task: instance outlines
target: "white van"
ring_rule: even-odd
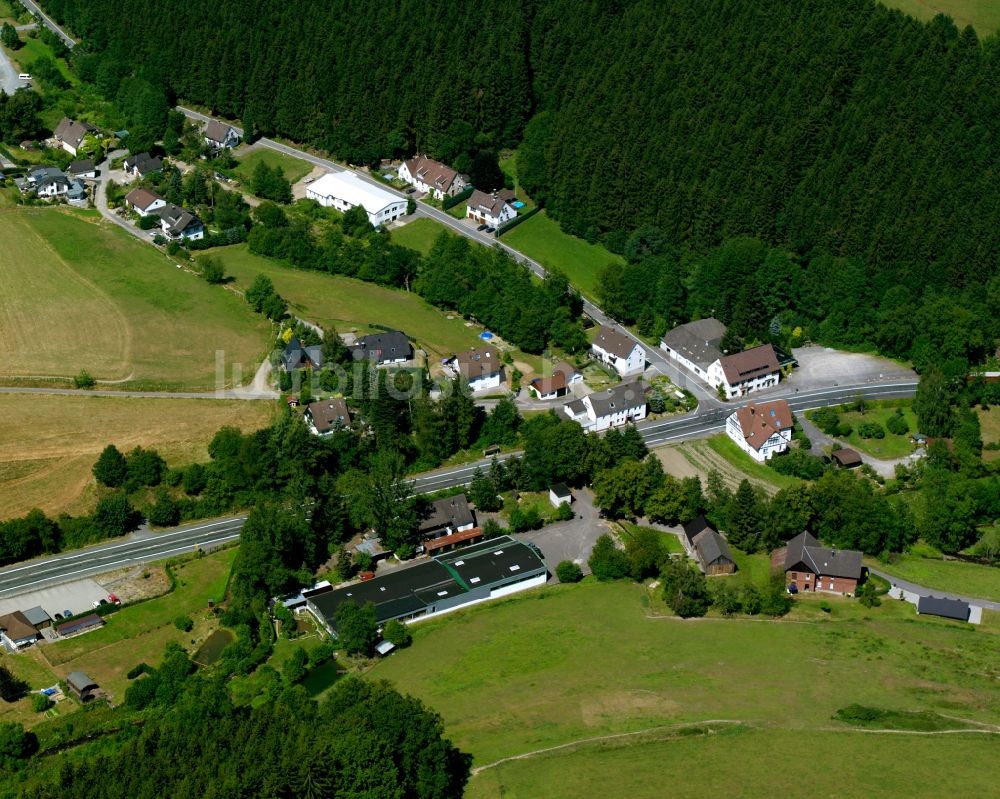
[[[22,73],[18,75],[18,79],[21,81],[31,81],[31,75],[27,73]]]

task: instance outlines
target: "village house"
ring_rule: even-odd
[[[791,592],[804,591],[819,591],[846,594],[854,594],[864,575],[861,552],[822,546],[817,539],[806,531],[787,542],[786,546],[775,551],[772,556],[772,566],[785,572],[786,584]]]
[[[203,131],[203,137],[206,145],[214,149],[231,148],[236,146],[240,140],[240,134],[232,127],[216,120],[213,120],[208,122]]]
[[[928,595],[920,596],[917,602],[917,615],[932,615],[966,622],[970,621],[971,607],[969,603],[962,600]]]
[[[54,131],[54,137],[64,150],[72,155],[76,156],[87,134],[95,134],[99,132],[98,128],[86,122],[80,122],[64,117]]]
[[[503,366],[499,350],[489,344],[457,354],[449,363],[452,369],[465,380],[473,393],[500,387],[503,381]]]
[[[701,571],[708,575],[731,574],[736,571],[736,565],[726,540],[707,520],[702,514],[684,526],[682,540],[688,553],[698,564]]]
[[[603,392],[589,395],[580,400],[576,400],[563,406],[563,411],[570,419],[579,423],[587,431],[596,432],[642,420],[646,417],[647,407],[644,392],[638,381],[621,384]]]
[[[555,399],[564,396],[568,393],[570,386],[583,381],[583,374],[565,362],[556,365],[551,376],[535,378],[530,381],[528,389],[537,399],[543,401]]]
[[[279,357],[280,366],[287,372],[291,373],[297,370],[309,368],[314,369],[322,368],[323,362],[322,348],[319,344],[303,347],[296,336],[292,336]]]
[[[415,354],[412,345],[404,333],[397,331],[386,331],[371,334],[358,338],[351,347],[351,353],[354,361],[361,361],[366,360],[376,365],[387,365],[403,363],[412,359]]]
[[[22,194],[33,194],[39,198],[50,199],[65,198],[68,194],[73,183],[59,168],[51,166],[37,166],[29,169],[26,173],[24,178],[17,181],[17,185]]]
[[[550,504],[555,508],[559,508],[562,504],[571,505],[573,501],[573,495],[570,488],[562,483],[557,483],[550,486],[549,491],[549,498]]]
[[[345,212],[359,205],[364,208],[373,227],[380,227],[404,216],[406,212],[407,201],[388,191],[364,180],[352,172],[330,172],[319,178],[306,188],[306,197],[315,201],[325,207],[333,207],[341,212]]]
[[[74,161],[70,164],[65,173],[70,177],[77,179],[96,179],[98,172],[94,160],[91,158]]]
[[[708,382],[708,368],[724,356],[720,344],[727,327],[718,320],[710,317],[677,326],[662,337],[660,347],[668,356],[682,367],[692,372],[703,381]]]
[[[859,453],[852,449],[844,449],[834,450],[831,454],[832,460],[836,463],[839,468],[846,469],[860,467],[863,461]]]
[[[66,684],[79,701],[85,703],[95,698],[94,692],[99,689],[99,685],[83,672],[79,671],[73,671],[68,674],[66,678]]]
[[[438,538],[470,530],[476,526],[473,512],[468,503],[465,493],[432,501],[426,505],[418,527],[418,533],[423,540]]]
[[[771,458],[774,454],[784,452],[789,446],[793,429],[792,411],[785,399],[757,404],[752,402],[740,408],[728,417],[726,425],[726,433],[739,447],[756,461],[762,463]]]
[[[594,358],[601,363],[614,368],[620,376],[624,376],[641,372],[645,369],[646,359],[646,351],[642,346],[628,335],[608,326],[601,325],[592,344],[591,351]]]
[[[715,318],[707,318],[680,325],[667,333],[661,340],[660,348],[673,360],[713,388],[721,391],[727,399],[744,396],[758,390],[777,385],[781,376],[782,358],[774,347],[768,344],[737,353],[727,354],[721,348],[721,342],[726,332],[727,327]],[[786,363],[794,363],[793,359],[785,356]]]
[[[20,610],[0,616],[0,640],[10,653],[16,652],[36,642],[41,636],[35,627]]]
[[[150,189],[142,188],[137,188],[130,191],[125,198],[126,206],[143,216],[153,214],[162,209],[167,205],[166,200]]]
[[[175,240],[184,239],[193,241],[203,239],[205,234],[204,226],[201,220],[188,210],[167,202],[163,207],[156,211],[161,220],[161,229],[168,238]]]
[[[514,192],[509,190],[494,191],[490,194],[477,190],[472,193],[467,201],[467,218],[496,229],[515,218],[518,212],[514,205],[515,199]]]
[[[781,369],[775,348],[769,343],[742,352],[724,356],[710,366],[708,373],[708,382],[714,388],[721,389],[726,399],[742,397],[759,390],[777,385],[781,375]]]
[[[152,156],[145,152],[134,155],[127,156],[123,162],[123,168],[127,176],[131,178],[142,178],[148,175],[162,171],[163,165],[163,161],[161,158]]]
[[[304,413],[304,419],[312,434],[322,436],[327,435],[350,425],[351,419],[349,411],[344,398],[336,397],[314,402],[308,405]]]
[[[453,169],[424,155],[420,155],[405,161],[400,166],[397,173],[399,178],[417,189],[438,199],[454,196],[461,193],[468,186],[468,178]]]

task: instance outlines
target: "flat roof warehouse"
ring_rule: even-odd
[[[340,604],[349,600],[363,606],[369,602],[374,605],[379,626],[392,619],[409,621],[433,616],[544,584],[548,576],[544,562],[531,548],[506,536],[502,536],[438,556],[410,568],[400,569],[368,581],[309,597],[306,603],[310,610],[330,633],[335,633],[334,617]]]

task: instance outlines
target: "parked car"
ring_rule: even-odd
[[[487,227],[488,226],[484,223],[479,225],[478,225],[476,229],[478,231],[484,231]]]
[[[69,610],[64,608],[63,613],[64,618],[68,618],[72,617],[73,613]]]
[[[371,571],[365,571],[359,573],[359,579],[362,581],[367,581],[375,578],[375,573]]]
[[[101,599],[93,601],[92,605],[95,609],[101,606],[101,605],[105,605],[109,604],[107,599],[101,597]]]
[[[61,621],[65,618],[63,614],[61,613],[55,613],[53,618],[57,621]]]
[[[489,233],[487,234],[492,234],[495,232],[495,228],[491,226],[487,226],[484,232]]]
[[[108,595],[108,601],[116,605],[122,605],[121,601],[114,593]]]
[[[413,187],[409,187],[403,192],[406,194],[412,194],[416,192],[416,189]]]

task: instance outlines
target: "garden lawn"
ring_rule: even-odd
[[[400,227],[393,227],[390,232],[392,243],[418,251],[423,255],[428,255],[435,241],[441,232],[447,232],[451,235],[456,235],[439,222],[425,217],[418,217]]]
[[[280,167],[289,183],[295,183],[311,171],[313,165],[308,162],[268,148],[260,147],[238,158],[239,164],[233,171],[237,178],[244,184],[248,184],[252,177],[254,170],[260,162],[271,168]]]
[[[886,735],[875,736],[857,731],[765,729],[720,725],[712,726],[712,734],[680,734],[675,730],[664,730],[630,738],[585,744],[566,750],[505,763],[474,776],[465,793],[466,799],[532,799],[542,794],[548,799],[603,799],[607,797],[697,799],[712,796],[748,799],[812,799],[817,796],[845,799],[866,799],[874,794],[912,799],[939,799],[942,784],[964,796],[990,795],[996,788],[991,770],[969,764],[992,762],[998,743],[995,737],[971,734],[930,736]],[[788,760],[793,752],[808,752],[810,773],[828,776],[819,780],[789,779]]]
[[[41,57],[52,59],[61,75],[74,86],[80,83],[79,79],[69,68],[65,60],[55,58],[52,49],[38,38],[30,38],[26,36],[26,32],[19,32],[24,46],[15,51],[6,50],[12,60],[20,67],[21,71],[30,72],[30,64]]]
[[[970,24],[975,28],[980,41],[1000,30],[1000,5],[994,0],[888,0],[887,5],[898,8],[908,14],[921,20],[930,20],[939,13],[952,17],[959,30]]]
[[[174,262],[91,212],[70,212],[55,208],[16,209],[0,211],[0,239],[5,245],[0,270],[0,380],[14,378],[67,380],[84,368],[100,381],[112,381],[121,389],[208,391],[215,389],[217,352],[222,351],[227,367],[226,384],[231,383],[231,366],[239,363],[248,379],[254,374],[268,342],[270,325],[234,294],[175,267]]]
[[[0,394],[0,519],[19,516],[36,507],[50,514],[91,512],[96,501],[96,486],[91,469],[101,451],[111,442],[125,453],[137,446],[156,448],[172,468],[208,460],[207,445],[222,426],[235,426],[247,433],[269,425],[276,410],[273,402],[258,401],[11,394]]]
[[[671,554],[683,554],[685,551],[679,537],[672,533],[659,530],[655,530],[658,534],[662,545],[665,552]],[[635,524],[625,521],[618,522],[627,535],[634,535],[638,530],[653,529],[643,525]]]
[[[894,407],[874,407],[864,413],[852,412],[840,414],[841,420],[852,427],[852,433],[847,439],[841,439],[849,446],[881,459],[891,459],[903,457],[911,453],[915,447],[910,436],[917,431],[917,423],[915,415],[909,406],[904,406],[903,411],[909,427],[909,434],[895,435],[886,430],[884,439],[863,439],[858,434],[858,425],[867,422],[874,422],[885,428],[887,420],[896,413]]]
[[[161,660],[165,646],[172,641],[181,644],[192,656],[198,645],[217,625],[215,618],[208,610],[208,599],[221,600],[220,587],[226,581],[237,551],[235,547],[200,558],[194,558],[172,567],[177,583],[173,591],[160,597],[123,608],[106,619],[106,625],[98,630],[45,646],[44,654],[55,670],[63,676],[74,670],[83,670],[106,690],[114,694],[116,703],[123,699],[128,682],[126,673],[141,661],[154,666]],[[183,615],[190,616],[195,622],[195,629],[185,634],[174,625],[174,620]]]
[[[1000,408],[994,406],[987,410],[977,409],[976,412],[979,418],[981,427],[981,436],[984,444],[1000,442]],[[1000,450],[983,450],[983,460],[988,461],[1000,458]]]
[[[574,286],[590,298],[595,297],[598,283],[598,275],[601,269],[610,263],[624,263],[624,259],[598,244],[592,244],[563,232],[557,223],[542,211],[502,236],[503,242],[546,267],[562,270]]]
[[[911,554],[903,554],[898,562],[887,564],[871,559],[866,560],[866,564],[887,574],[933,589],[1000,602],[1000,568],[979,564],[922,557]]]
[[[405,693],[416,695],[443,716],[447,734],[481,766],[503,758],[597,736],[639,731],[663,725],[725,719],[800,732],[816,732],[841,726],[830,719],[837,710],[852,703],[892,710],[930,710],[993,724],[1000,709],[1000,686],[995,679],[995,652],[1000,640],[993,634],[956,625],[933,624],[893,607],[876,608],[840,621],[796,615],[782,622],[758,618],[681,620],[652,613],[649,589],[632,583],[602,584],[588,579],[577,585],[546,587],[413,625],[414,645],[375,665],[368,676],[389,679]],[[572,764],[551,774],[545,786],[571,778]]]
[[[264,274],[271,278],[278,293],[288,301],[294,314],[322,326],[335,325],[341,333],[357,328],[367,330],[374,324],[397,328],[416,339],[417,345],[438,359],[477,345],[478,329],[467,326],[460,316],[448,319],[446,314],[434,308],[415,293],[383,287],[356,279],[288,267],[249,252],[245,244],[210,251],[224,263],[226,274],[234,277],[238,288],[246,290],[258,274]]]

